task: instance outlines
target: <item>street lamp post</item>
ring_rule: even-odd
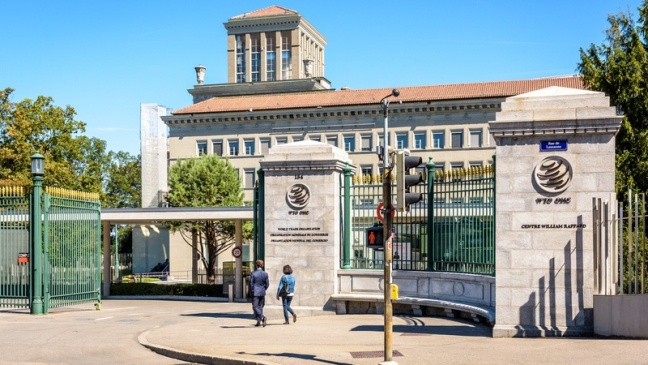
[[[44,156],[36,152],[31,158],[31,170],[34,187],[33,188],[31,207],[31,235],[30,239],[31,273],[31,287],[32,299],[30,314],[43,314],[44,309],[42,283],[43,272],[42,255],[42,223],[41,210],[42,184],[44,173]]]
[[[392,203],[391,180],[391,172],[392,170],[389,157],[390,153],[388,143],[388,127],[389,122],[388,118],[389,96],[399,97],[400,93],[399,89],[393,89],[391,93],[383,98],[380,104],[384,114],[383,159],[383,199],[384,211],[383,215],[384,219],[383,237],[385,238],[384,247],[384,361],[380,364],[396,364],[392,359],[392,326],[393,322],[392,313],[391,290],[392,274],[392,214],[393,208]]]

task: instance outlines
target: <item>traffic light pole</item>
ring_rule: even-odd
[[[384,220],[384,225],[383,236],[385,240],[384,245],[384,361],[380,364],[398,364],[392,361],[393,314],[391,298],[392,270],[392,227],[393,223],[392,214],[393,209],[392,202],[392,193],[391,174],[392,168],[390,164],[390,155],[388,145],[388,115],[389,97],[394,96],[398,97],[400,93],[399,90],[395,89],[391,93],[382,99],[381,104],[384,114],[383,162],[383,202],[385,210],[383,214]]]

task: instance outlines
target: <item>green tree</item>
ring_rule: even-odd
[[[139,158],[124,152],[107,152],[105,141],[81,135],[85,132],[85,123],[75,120],[76,112],[70,105],[64,108],[55,106],[51,97],[40,96],[33,100],[28,98],[16,103],[11,100],[13,89],[7,88],[0,91],[0,185],[31,185],[31,156],[37,152],[45,156],[45,168],[44,185],[88,192],[98,193],[104,207],[134,207],[139,206],[141,191],[140,177],[141,165]]]
[[[104,190],[106,195],[102,203],[104,206],[115,208],[135,208],[141,206],[141,159],[139,155],[135,156],[123,151],[115,152],[111,151],[108,156],[110,161],[106,167],[106,180]]]
[[[36,100],[26,99],[14,104],[10,99],[13,89],[8,88],[0,92],[0,183],[24,185],[31,183],[30,166],[33,153],[40,153],[46,158],[44,184],[48,186],[59,186],[64,188],[101,193],[102,181],[101,166],[106,162],[105,141],[80,135],[85,131],[85,123],[74,120],[75,110],[71,107],[61,108],[54,105],[51,97],[39,96]]]
[[[204,155],[199,158],[180,160],[170,168],[168,181],[169,189],[168,200],[171,207],[230,207],[243,205],[243,193],[237,171],[227,159],[222,159],[216,155]],[[199,221],[198,222],[168,223],[170,230],[181,234],[187,244],[192,245],[192,232],[196,232],[198,239],[197,252],[206,270],[209,283],[214,283],[216,274],[215,270],[218,255],[234,245],[234,221]],[[244,225],[244,238],[249,238],[251,234],[251,223]]]
[[[647,52],[648,42],[648,2],[644,1],[639,8],[639,21],[636,25],[631,14],[623,13],[608,16],[610,28],[606,30],[606,41],[598,46],[592,44],[586,49],[580,49],[580,61],[577,67],[585,84],[589,89],[605,92],[612,102],[624,116],[616,141],[616,190],[619,201],[626,201],[628,189],[643,191],[648,191],[648,56]]]

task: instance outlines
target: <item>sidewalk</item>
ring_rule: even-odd
[[[144,346],[163,355],[190,362],[213,364],[344,364],[378,364],[384,360],[383,351],[384,347],[383,316],[371,314],[359,315],[312,315],[307,308],[294,307],[299,316],[297,322],[285,326],[281,308],[268,306],[265,310],[268,321],[266,327],[255,327],[249,303],[213,303],[213,310],[200,313],[188,313],[175,323],[166,323],[139,335],[138,340]],[[492,339],[490,326],[465,321],[436,317],[393,316],[392,348],[395,353],[392,360],[400,365],[429,364],[647,364],[648,340],[634,340],[574,338]]]
[[[59,364],[76,365],[110,365],[115,363],[130,364],[175,365],[191,363],[218,364],[265,364],[374,365],[383,362],[384,336],[382,315],[337,315],[295,306],[298,321],[285,326],[281,307],[266,306],[265,313],[268,319],[267,327],[255,327],[250,303],[230,303],[211,299],[175,300],[112,297],[102,301],[101,310],[96,310],[92,303],[52,309],[47,315],[30,315],[27,309],[0,311],[0,365],[18,364],[31,365]],[[493,339],[490,326],[465,321],[438,317],[399,316],[393,316],[392,348],[395,353],[393,361],[401,365],[438,364],[448,365],[459,364],[648,364],[648,340],[573,338]]]

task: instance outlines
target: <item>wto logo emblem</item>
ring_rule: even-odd
[[[538,187],[546,193],[555,194],[565,191],[569,186],[572,180],[573,172],[572,168],[568,161],[562,157],[558,156],[550,156],[541,161],[534,169],[534,180]]]
[[[290,207],[296,210],[302,209],[308,205],[310,198],[310,191],[308,187],[304,184],[299,183],[291,185],[287,191],[286,198],[287,202]]]

